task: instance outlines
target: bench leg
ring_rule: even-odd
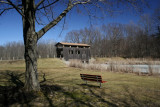
[[[101,87],[101,82],[100,84],[100,89]]]

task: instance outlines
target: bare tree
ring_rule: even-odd
[[[80,32],[76,30],[72,31],[68,33],[67,34],[65,38],[65,41],[70,42],[76,43],[80,43],[81,42],[80,38],[81,40]]]
[[[1,59],[4,60],[15,60],[24,59],[24,46],[23,42],[8,42],[10,43],[6,43],[5,45],[0,46],[0,61]],[[56,56],[56,52],[55,43],[53,40],[43,40],[43,39],[39,41],[37,45],[38,55],[39,56],[42,58],[46,58],[48,57],[52,58]]]
[[[153,55],[154,56],[160,57],[160,8],[159,6],[156,10],[155,8],[154,14],[153,12],[152,19],[154,24],[153,28],[154,34],[153,33],[151,40],[152,38],[152,45],[151,50],[152,48],[151,52]]]
[[[47,58],[48,57],[53,58],[56,54],[55,42],[52,40],[40,40],[38,43],[37,49],[38,47],[38,54],[40,58]]]
[[[120,48],[119,49],[120,41],[123,35],[122,31],[123,31],[122,25],[121,24],[113,23],[111,24],[110,24],[106,27],[108,27],[107,32],[106,32],[109,38],[108,38],[111,42],[111,47],[109,47],[113,50],[111,50],[111,54],[114,56],[117,56],[117,54]]]
[[[46,32],[52,28],[65,17],[67,13],[73,9],[75,7],[81,6],[85,8],[82,11],[86,10],[89,16],[95,17],[94,13],[97,11],[100,13],[106,14],[106,12],[110,12],[112,11],[112,7],[114,11],[116,7],[115,5],[122,5],[126,7],[130,7],[131,6],[138,10],[140,10],[141,5],[144,4],[144,0],[140,1],[141,0],[52,0],[54,1],[46,0],[0,0],[0,15],[1,15],[5,12],[12,9],[16,10],[22,17],[23,25],[23,34],[25,50],[25,58],[26,66],[25,79],[25,83],[24,88],[28,91],[33,91],[31,90],[39,91],[40,89],[40,85],[38,81],[37,66],[37,42]],[[42,24],[42,20],[39,16],[38,18],[37,15],[42,16],[46,16],[49,21],[43,28],[36,32],[35,27],[36,20],[38,24]],[[63,10],[62,12],[58,13],[56,12],[60,12],[53,9],[61,9],[55,7],[56,5],[60,7],[61,6]],[[103,9],[105,10],[102,12],[100,11]],[[87,8],[87,7],[91,7],[92,8]],[[121,9],[120,7],[119,10]]]

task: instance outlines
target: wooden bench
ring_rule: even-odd
[[[86,83],[87,85],[87,81],[91,81],[100,83],[100,89],[101,87],[101,83],[104,83],[108,81],[102,81],[102,77],[100,75],[96,75],[84,74],[80,74],[82,80],[86,81]]]

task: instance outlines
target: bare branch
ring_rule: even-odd
[[[70,3],[69,3],[66,9],[54,20],[48,24],[43,28],[39,31],[37,32],[38,38],[39,39],[50,29],[54,26],[60,21],[61,21],[61,19],[65,16],[66,16],[67,13],[72,9],[74,5],[73,5]]]
[[[45,0],[41,0],[35,7],[35,11],[36,10]]]
[[[4,9],[0,14],[0,17],[5,11]]]
[[[11,9],[15,9],[13,7],[9,7],[11,8],[1,9],[0,10],[4,10],[1,12],[0,11],[0,16],[6,11]]]
[[[44,13],[50,23],[50,20],[47,13],[46,8],[44,8]],[[44,4],[43,5],[44,7]]]
[[[66,15],[64,18],[64,21],[61,32],[60,31],[59,37],[60,37],[64,29],[66,21]]]
[[[46,8],[54,4],[60,0],[57,0],[45,6],[43,6],[37,9],[38,10]]]
[[[92,3],[91,2],[91,0],[87,0],[82,2],[80,1],[75,0],[78,2],[73,3],[73,5],[84,4]]]
[[[53,15],[54,17],[53,13],[52,8],[50,5],[51,17],[52,15],[52,20],[54,20],[54,19]],[[48,2],[49,3],[50,3],[49,0],[47,0]]]
[[[0,1],[0,3],[9,4],[10,6],[10,3],[5,1]]]
[[[87,11],[90,23],[90,25],[92,25],[91,22],[91,16],[93,15],[91,15],[89,10],[86,8],[84,4],[83,5],[84,9]]]
[[[22,17],[25,17],[23,13],[20,11],[18,10],[20,9],[9,0],[7,0],[11,6],[13,6]]]
[[[37,24],[41,25],[45,25],[47,24],[43,24],[43,23],[38,21],[36,16],[35,18],[35,22],[36,20]],[[39,19],[40,21],[40,18]]]
[[[76,5],[81,4],[85,4],[90,3],[90,0],[82,2],[80,2],[78,1],[72,4],[69,0],[69,2],[67,8],[54,20],[48,24],[39,31],[38,30],[36,37],[37,35],[39,40],[47,31],[53,27],[59,22],[60,22],[63,17],[66,16],[67,13]]]

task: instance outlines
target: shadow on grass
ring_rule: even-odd
[[[43,93],[45,98],[49,104],[48,106],[51,107],[57,106],[68,107],[72,106],[81,107],[83,105],[90,107],[94,107],[91,104],[86,101],[82,101],[84,100],[80,97],[79,97],[81,93],[76,92],[74,88],[72,90],[68,90],[63,87],[63,89],[61,86],[57,85],[41,85],[42,93]],[[54,102],[53,104],[54,100],[60,100],[54,104]]]
[[[43,80],[39,83],[43,83],[41,85],[41,90],[40,94],[39,94],[32,92],[27,92],[23,89],[24,85],[25,84],[21,81],[24,79],[24,73],[20,72],[12,71],[1,71],[0,74],[0,84],[1,82],[0,89],[0,107],[19,106],[28,106],[26,107],[35,106],[39,106],[36,104],[40,104],[43,106],[47,106],[51,107],[58,106],[68,106],[81,105],[85,105],[91,107],[93,106],[91,105],[85,101],[83,101],[76,96],[74,95],[76,94],[71,92],[73,91],[65,90],[65,88],[59,85],[48,85],[44,82],[48,80],[45,77],[45,73],[43,76]],[[64,99],[63,101],[59,100],[60,101],[56,102],[59,98]],[[68,103],[68,99],[71,100],[73,101],[69,103]],[[60,93],[61,95],[61,96],[59,95]],[[70,88],[72,88],[71,86]],[[55,102],[57,103],[54,103]]]
[[[24,77],[24,73],[17,73],[10,71],[0,72],[1,77],[0,77],[1,79],[5,79],[5,81],[3,81],[3,85],[0,85],[0,106],[8,107],[9,106],[13,104],[22,104],[22,107],[25,103],[25,105],[30,106],[29,103],[33,99],[36,97],[33,93],[31,93],[23,91],[23,88],[24,84],[20,79],[23,75]],[[0,82],[2,82],[1,80]]]
[[[17,106],[39,106],[38,103],[42,106],[47,106],[51,107],[58,106],[68,107],[69,106],[75,106],[79,107],[86,106],[90,107],[99,106],[99,101],[102,107],[106,105],[112,107],[117,107],[118,102],[119,103],[124,106],[132,106],[133,103],[135,106],[139,106],[143,105],[144,106],[143,102],[141,102],[137,101],[135,96],[134,95],[135,93],[130,92],[130,90],[126,87],[122,87],[128,95],[130,100],[129,102],[125,100],[125,98],[116,97],[112,96],[114,94],[107,93],[105,92],[106,88],[102,86],[102,88],[99,88],[99,85],[83,84],[75,84],[78,86],[65,86],[57,84],[49,85],[46,83],[49,81],[53,81],[55,80],[47,79],[45,78],[45,74],[43,74],[43,80],[39,83],[41,83],[41,90],[40,95],[36,93],[30,92],[25,92],[23,89],[24,84],[22,80],[24,79],[24,73],[20,72],[10,71],[2,71],[4,72],[0,72],[0,107]],[[130,103],[131,100],[131,105]]]
[[[94,90],[98,90],[100,89],[98,85],[91,85],[79,84],[80,87],[67,87],[59,85],[49,85],[44,82],[53,81],[55,80],[48,80],[45,78],[45,74],[42,75],[43,79],[44,80],[40,81],[41,85],[41,94],[39,94],[32,92],[28,92],[24,91],[23,86],[24,88],[24,84],[22,80],[24,80],[24,72],[8,71],[2,71],[4,72],[0,72],[0,84],[1,82],[0,89],[0,105],[1,107],[18,106],[38,106],[39,103],[42,106],[47,106],[51,107],[58,106],[68,107],[69,106],[75,106],[79,107],[83,106],[94,107],[96,102],[92,101],[92,99],[95,100],[97,99],[101,102],[106,104],[110,106],[116,107],[116,105],[102,98],[103,97],[99,95],[95,93],[94,94]],[[90,95],[84,93],[83,87],[89,89],[90,93]],[[94,99],[91,97],[92,95],[94,98]]]
[[[23,89],[24,85],[24,82],[23,84],[22,79],[24,79],[24,73],[16,71],[1,71],[0,74],[0,84],[1,82],[0,89],[0,107],[8,107],[12,105],[15,106],[19,106],[19,105],[23,107],[24,106],[31,107],[29,106],[34,106],[34,101],[36,101],[42,103],[44,103],[36,100],[37,99],[43,100],[41,99],[39,94],[32,92],[27,92]],[[48,97],[51,92],[62,90],[60,89],[62,88],[56,85],[41,85],[41,91],[44,95],[49,104],[49,106],[55,106],[52,103],[52,99],[48,99],[50,98]],[[43,80],[39,83],[42,83],[46,81],[45,79],[43,76],[44,80]]]
[[[60,91],[62,91],[62,88],[60,86],[56,85],[41,85],[41,91],[43,94],[45,98],[48,103],[48,105],[46,106],[52,107],[56,106],[53,104],[54,97],[51,96],[55,94],[55,92]]]
[[[103,92],[103,86],[101,89],[99,86],[88,84],[76,84],[83,87],[84,88],[88,89],[90,93],[93,97],[97,99],[101,102],[108,105],[108,106],[113,107],[119,107],[117,105],[109,101],[105,100],[102,96],[103,96],[106,94],[100,95],[94,92],[94,90],[99,90],[97,91]],[[106,95],[106,97],[107,97],[107,96]]]
[[[0,103],[1,107],[7,107],[13,104],[21,104],[22,106],[25,105],[30,106],[29,102],[30,102],[37,96],[32,93],[29,93],[25,92],[17,87],[11,86],[0,86],[0,100],[1,98]]]
[[[82,87],[95,88],[99,89],[101,87],[97,85],[98,86],[95,85],[87,84],[76,84]]]
[[[112,107],[119,107],[117,105],[111,102],[104,99],[101,95],[97,94],[91,89],[89,89],[89,90],[93,96],[99,99],[99,101],[100,101],[107,104],[108,105]]]

